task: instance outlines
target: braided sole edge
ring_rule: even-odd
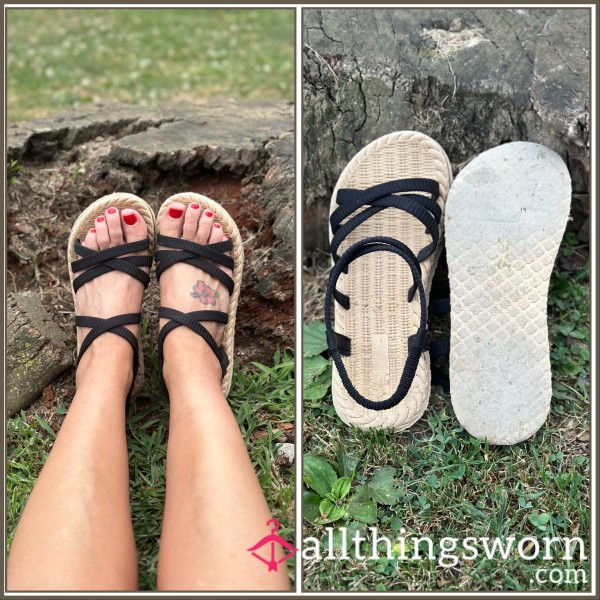
[[[74,275],[70,264],[78,258],[74,248],[76,241],[84,239],[88,232],[94,225],[96,218],[104,213],[108,208],[113,207],[120,211],[126,208],[135,209],[142,217],[147,226],[148,236],[150,240],[150,256],[155,252],[156,223],[154,214],[150,206],[142,199],[132,194],[116,192],[103,197],[93,202],[79,215],[72,227],[67,246],[67,261],[74,307],[75,305],[75,292],[73,286]],[[132,389],[130,399],[134,400],[142,390],[144,379],[144,354],[141,339],[138,339],[138,371]],[[77,353],[79,353],[79,344],[77,344]]]
[[[230,365],[221,383],[223,394],[227,397],[231,387],[233,371],[234,338],[237,309],[239,301],[243,271],[244,256],[242,238],[236,223],[226,210],[214,200],[194,192],[182,192],[174,195],[165,200],[158,211],[157,220],[158,222],[165,210],[173,203],[181,203],[187,206],[191,203],[198,203],[203,210],[207,209],[214,213],[214,221],[220,224],[225,234],[232,241],[233,247],[231,253],[234,263],[232,278],[234,282],[234,289],[229,299],[228,318],[220,345],[224,350],[230,362]]]

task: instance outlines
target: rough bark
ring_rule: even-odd
[[[29,293],[11,294],[7,297],[7,338],[6,371],[7,401],[6,405],[7,415],[11,416],[28,406],[38,398],[47,385],[72,364],[72,354],[66,347],[63,341],[63,333],[45,309],[38,295]]]
[[[327,248],[326,218],[329,198],[337,179],[348,160],[367,143],[391,131],[413,129],[427,133],[442,145],[456,169],[475,155],[498,144],[521,139],[549,145],[565,159],[571,173],[575,200],[573,210],[583,237],[587,234],[589,158],[589,41],[590,11],[586,9],[402,9],[304,10],[304,118],[305,248]]]
[[[64,114],[8,127],[8,159],[18,161],[21,168],[9,188],[7,207],[9,282],[18,290],[29,289],[33,281],[42,293],[42,300],[54,320],[64,328],[64,337],[74,342],[73,308],[64,251],[72,223],[83,208],[100,196],[117,191],[135,193],[149,202],[156,212],[168,195],[189,190],[202,193],[221,203],[235,219],[244,238],[245,266],[236,332],[236,357],[245,363],[251,360],[270,362],[277,344],[293,346],[294,332],[294,178],[293,107],[286,103],[228,103],[198,105],[187,103],[150,108],[115,105],[82,107]],[[143,310],[150,316],[149,333],[155,335],[159,293],[156,281],[151,282]]]

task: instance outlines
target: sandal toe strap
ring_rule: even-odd
[[[230,295],[233,293],[234,287],[233,279],[221,269],[218,265],[230,270],[234,269],[234,259],[225,253],[233,249],[232,240],[203,245],[191,241],[159,234],[156,241],[161,247],[174,248],[174,250],[159,250],[155,254],[157,264],[156,271],[158,281],[164,271],[173,265],[182,262],[200,269],[217,279],[227,288]]]
[[[73,274],[84,271],[73,280],[73,288],[75,293],[84,284],[111,271],[119,270],[133,277],[142,283],[146,289],[150,281],[150,275],[140,267],[152,267],[152,257],[148,255],[122,256],[128,254],[149,250],[149,238],[144,239],[97,251],[83,246],[78,240],[75,244],[74,250],[81,258],[72,262],[71,267]]]

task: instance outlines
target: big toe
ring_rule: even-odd
[[[173,203],[161,214],[159,222],[159,229],[160,233],[166,236],[180,238],[183,231],[184,217],[186,206],[182,203],[176,202]]]
[[[145,221],[138,212],[133,209],[128,208],[121,211],[122,230],[126,241],[129,242],[133,242],[145,239],[147,236],[147,227]]]

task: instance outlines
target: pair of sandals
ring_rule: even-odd
[[[230,215],[215,201],[195,193],[183,193],[172,196],[163,203],[158,214],[158,219],[175,202],[185,204],[198,203],[201,209],[211,211],[228,240],[203,245],[190,241],[157,233],[156,219],[150,206],[143,200],[131,194],[115,193],[97,200],[84,210],[74,224],[69,238],[67,254],[73,297],[81,287],[95,278],[115,270],[123,272],[141,282],[146,289],[151,277],[142,267],[151,267],[155,259],[157,264],[156,273],[158,280],[165,270],[178,263],[185,263],[200,269],[216,279],[226,287],[229,293],[228,311],[204,310],[185,313],[169,307],[160,307],[158,316],[169,320],[160,331],[158,342],[159,358],[162,372],[162,350],[166,336],[175,329],[182,326],[189,328],[205,340],[219,361],[222,372],[222,392],[227,395],[231,386],[235,321],[243,268],[243,248],[239,230]],[[147,227],[147,239],[127,243],[97,251],[83,246],[80,242],[95,224],[97,217],[103,215],[111,206],[119,210],[134,209],[141,215]],[[125,325],[140,324],[142,318],[140,312],[113,316],[107,319],[82,315],[76,315],[76,326],[91,328],[78,349],[77,363],[96,338],[105,333],[112,333],[125,339],[133,348],[133,382],[127,398],[138,396],[143,384],[143,351],[135,335]],[[209,321],[225,324],[225,328],[220,346],[201,323]],[[231,277],[219,267],[231,270]],[[155,251],[158,245],[164,249]],[[147,255],[135,254],[147,251]]]
[[[571,191],[569,172],[559,155],[540,145],[526,142],[509,143],[482,153],[462,170],[453,184],[451,165],[443,149],[428,136],[406,130],[381,137],[363,148],[344,169],[333,192],[330,210],[330,240],[333,265],[326,290],[325,320],[328,348],[333,361],[332,393],[335,409],[345,423],[362,428],[407,429],[421,417],[429,403],[433,359],[449,352],[449,381],[453,406],[458,420],[474,436],[496,444],[511,444],[529,438],[546,420],[552,394],[546,310],[549,279],[569,215]],[[428,341],[427,319],[432,282],[446,239],[451,302],[451,340]],[[438,312],[450,312],[450,299],[437,298],[431,302]]]

